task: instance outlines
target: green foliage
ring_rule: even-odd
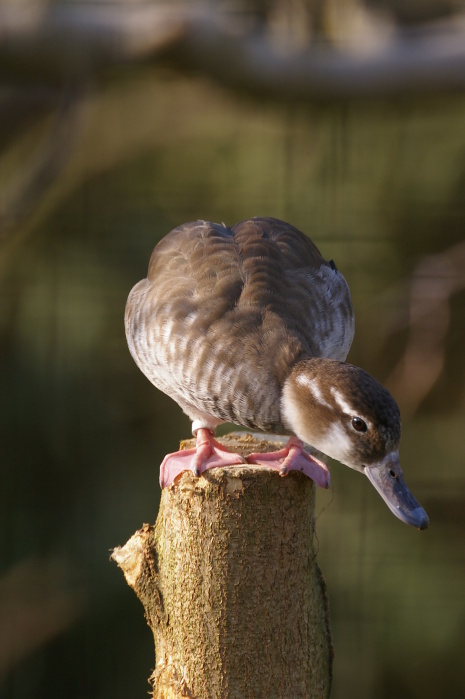
[[[190,425],[175,404],[155,390],[138,372],[127,351],[123,327],[124,302],[131,286],[144,276],[152,248],[165,233],[184,221],[201,218],[232,223],[257,214],[285,218],[311,235],[326,257],[334,258],[351,285],[357,321],[356,341],[350,359],[385,379],[402,353],[408,336],[405,328],[389,334],[389,320],[398,309],[385,293],[411,273],[421,258],[462,241],[465,219],[464,100],[408,105],[370,104],[302,111],[238,101],[200,83],[149,77],[119,84],[85,100],[80,139],[65,173],[45,194],[36,210],[11,232],[1,251],[0,335],[2,342],[0,422],[3,465],[0,486],[2,561],[3,574],[32,557],[44,566],[57,559],[85,599],[66,631],[53,631],[36,647],[19,649],[3,681],[7,699],[53,696],[111,698],[144,695],[146,674],[152,661],[150,636],[136,602],[108,561],[107,550],[125,541],[144,521],[154,522],[158,503],[158,467],[164,455],[189,433]],[[424,699],[458,695],[464,681],[461,658],[465,609],[463,598],[463,495],[464,315],[463,294],[454,298],[451,327],[455,342],[447,345],[444,369],[428,400],[430,406],[404,425],[403,460],[407,481],[432,518],[430,531],[420,535],[397,522],[360,476],[334,465],[332,493],[319,495],[319,559],[328,585],[336,653],[333,698],[405,696]],[[5,183],[28,166],[31,132],[27,132],[28,150],[12,140],[0,178]],[[416,679],[436,665],[447,690]],[[37,146],[49,121],[34,131]],[[455,657],[455,676],[447,671]]]

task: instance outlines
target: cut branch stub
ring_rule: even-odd
[[[113,556],[141,601],[155,640],[156,666],[152,677],[155,699],[190,697],[197,699],[269,699],[287,697],[306,699],[328,697],[330,688],[332,652],[324,581],[315,559],[313,514],[314,508],[314,483],[301,474],[294,472],[282,479],[277,472],[259,466],[239,465],[210,471],[198,479],[190,472],[183,473],[176,483],[162,492],[159,514],[155,526],[144,525],[123,548],[114,549]],[[240,440],[245,454],[257,450],[257,439],[244,435]],[[276,449],[276,443],[261,440],[262,450]]]

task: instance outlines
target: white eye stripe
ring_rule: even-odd
[[[357,411],[354,410],[344,398],[342,394],[335,388],[331,386],[330,390],[336,402],[343,412],[348,415],[355,415]]]
[[[311,379],[304,374],[300,374],[297,378],[297,383],[304,386],[309,389],[312,394],[319,404],[329,408],[334,409],[323,397],[320,387],[316,378]]]
[[[366,424],[369,429],[371,426],[371,422],[362,415],[346,401],[343,395],[335,388],[331,386],[330,390],[336,402],[344,414],[348,415],[350,417],[358,417],[363,420]]]

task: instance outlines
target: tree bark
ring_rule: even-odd
[[[155,526],[144,525],[123,547],[114,550],[113,557],[144,606],[146,618],[154,636],[156,663],[152,678],[154,699],[189,697],[197,699],[321,699],[330,695],[332,652],[325,585],[316,558],[314,543],[314,483],[300,473],[292,472],[282,479],[276,471],[248,464],[207,471],[200,479],[189,472],[183,473],[176,483],[162,492],[159,512]],[[257,451],[270,451],[281,445],[247,435],[219,440],[244,455]]]

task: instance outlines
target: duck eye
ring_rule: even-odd
[[[394,479],[397,479],[398,477],[397,473],[392,469],[390,469],[389,472],[388,471],[390,477]]]
[[[364,420],[359,417],[353,417],[352,420],[352,426],[356,431],[361,432],[366,432],[367,430],[367,425]]]

